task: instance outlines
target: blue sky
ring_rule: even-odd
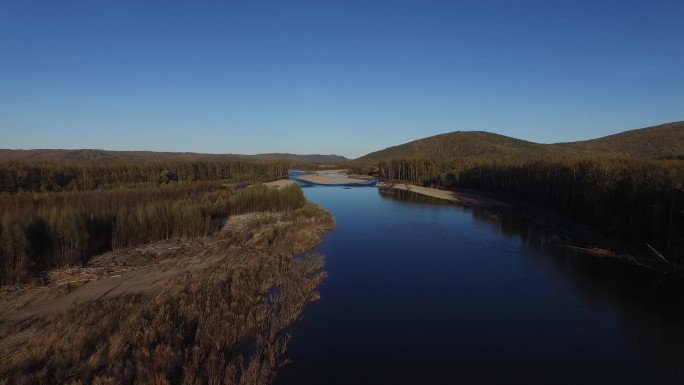
[[[253,154],[269,152],[334,153],[351,157],[434,134],[459,130],[486,130],[540,143],[586,139],[684,118],[684,1],[404,1],[400,0],[330,1],[124,1],[120,0],[48,1],[0,1],[0,148],[87,148]]]

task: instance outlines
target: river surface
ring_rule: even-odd
[[[331,384],[518,384],[684,384],[684,290],[680,281],[610,259],[592,257],[563,248],[541,230],[508,215],[477,208],[467,208],[406,192],[374,188],[308,187],[304,189],[307,198],[333,213],[337,226],[317,249],[325,256],[328,277],[320,287],[321,299],[307,306],[302,318],[293,328],[287,354],[291,362],[280,370],[276,385]]]

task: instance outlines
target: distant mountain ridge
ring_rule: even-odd
[[[483,131],[459,131],[428,137],[370,153],[355,160],[361,162],[375,162],[403,158],[444,158],[467,157],[526,158],[548,156],[575,156],[584,155],[621,156],[658,159],[669,158],[684,159],[684,122],[674,122],[661,125],[628,131],[591,140],[552,144],[541,144]]]
[[[360,162],[376,162],[386,160],[404,158],[450,158],[459,157],[526,158],[550,156],[578,156],[582,155],[611,156],[621,156],[656,159],[672,158],[677,159],[684,159],[684,120],[640,129],[631,130],[590,140],[550,144],[541,144],[483,131],[460,131],[432,136],[370,153],[354,160]],[[350,159],[339,155],[272,153],[251,155],[235,154],[209,154],[186,152],[118,151],[92,149],[65,150],[61,149],[43,149],[21,150],[0,149],[0,161],[147,161],[236,159],[251,160],[285,160],[294,162],[334,164],[347,163]]]
[[[346,157],[337,155],[308,154],[304,155],[284,153],[272,153],[252,155],[234,154],[208,154],[188,152],[164,152],[142,151],[116,151],[93,149],[66,150],[60,149],[42,149],[20,150],[0,149],[0,161],[105,161],[158,161],[181,160],[200,160],[204,159],[211,160],[223,159],[234,160],[283,160],[307,163],[337,163],[350,161]]]
[[[579,153],[579,150],[572,149],[551,145],[536,143],[483,131],[458,131],[450,133],[441,134],[413,141],[370,153],[355,160],[363,162],[374,162],[393,159],[406,158],[442,158],[465,157],[501,157],[514,158],[536,156],[547,156],[558,153]]]
[[[669,158],[677,158],[684,159],[684,121],[665,124],[627,131],[591,140],[561,143],[555,145],[563,147],[599,153],[607,153],[633,157],[658,159]]]

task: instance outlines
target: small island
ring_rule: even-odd
[[[349,176],[346,169],[341,169],[337,170],[305,171],[295,170],[290,175],[290,179],[297,181],[306,185],[346,186],[373,186],[377,184],[378,180],[372,177],[358,176]]]

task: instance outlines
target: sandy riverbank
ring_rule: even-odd
[[[298,176],[297,178],[306,182],[313,183],[321,185],[339,185],[359,184],[368,182],[367,179],[354,178],[346,177],[345,175],[341,174],[330,175],[332,173],[328,173],[329,175],[325,175],[318,173],[313,174],[309,174]]]
[[[395,189],[409,191],[428,196],[468,205],[473,205],[496,208],[510,209],[514,207],[510,204],[490,198],[462,192],[450,191],[399,183],[395,184],[384,182],[378,183],[378,187],[382,187]]]
[[[331,170],[318,170],[306,171],[306,173],[315,174],[338,174],[345,175],[348,173],[348,169],[333,169]]]
[[[512,210],[521,218],[535,224],[548,233],[554,234],[560,246],[599,257],[606,257],[618,259],[631,264],[661,272],[669,272],[684,277],[684,266],[663,264],[655,255],[643,250],[639,251],[633,245],[600,235],[593,229],[578,225],[571,220],[558,214],[545,209],[527,205],[521,206],[508,203],[494,199],[464,192],[449,191],[406,184],[394,184],[381,181],[377,186],[387,188],[409,191],[428,196],[463,204],[501,210]]]
[[[329,185],[333,186],[338,185],[344,185],[363,184],[368,182],[369,178],[363,178],[347,177],[347,169],[341,169],[337,170],[328,170],[308,171],[301,175],[298,175],[296,179],[313,184],[324,185]],[[281,188],[288,185],[298,183],[294,180],[288,179],[282,179],[262,184],[271,187]]]

